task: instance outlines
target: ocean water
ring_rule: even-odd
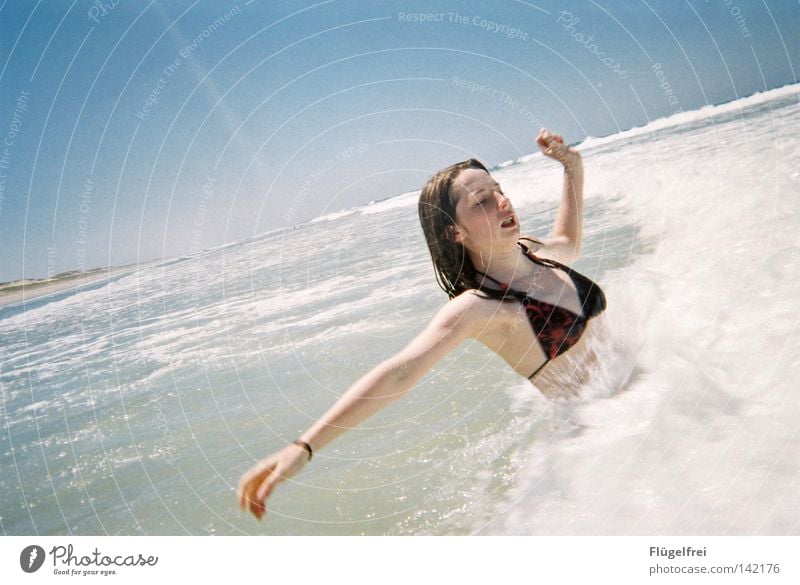
[[[582,144],[586,169],[585,244],[577,268],[601,283],[608,298],[600,371],[576,400],[548,401],[480,343],[463,343],[401,400],[321,451],[301,474],[277,489],[261,524],[236,509],[235,491],[239,476],[255,461],[295,438],[362,374],[403,347],[447,299],[437,287],[416,215],[416,193],[403,195],[197,255],[125,270],[99,283],[0,308],[0,421],[0,527],[4,534],[800,534],[800,338],[797,315],[800,284],[800,116],[798,85],[691,112]],[[559,199],[560,171],[553,162],[532,155],[503,165],[495,174],[519,210],[524,233],[546,236]]]

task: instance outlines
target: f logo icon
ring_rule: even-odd
[[[23,549],[20,555],[20,565],[23,571],[27,573],[32,573],[38,570],[44,562],[45,558],[45,552],[43,548],[37,545],[30,545]]]

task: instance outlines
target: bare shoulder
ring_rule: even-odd
[[[480,331],[484,330],[491,321],[497,310],[498,301],[485,296],[476,290],[468,290],[448,301],[440,310],[434,318],[448,324],[452,327],[458,327],[469,337],[476,337]]]

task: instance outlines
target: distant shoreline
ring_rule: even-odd
[[[41,279],[24,279],[10,282],[0,283],[0,308],[14,303],[32,300],[38,297],[100,281],[119,273],[122,267],[114,267],[112,268],[97,268],[84,271],[71,271],[60,273],[52,277]]]

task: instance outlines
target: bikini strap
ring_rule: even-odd
[[[544,363],[535,370],[533,374],[532,374],[527,378],[530,380],[544,368],[550,361],[550,359],[546,359]]]
[[[522,300],[527,296],[522,292],[508,286],[507,283],[503,283],[484,273],[477,270],[475,270],[476,273],[481,275],[497,284],[501,288],[494,291],[503,293],[504,297],[509,296]]]
[[[531,251],[530,247],[520,241],[516,242],[522,247],[524,253],[532,262],[551,267],[557,267],[569,271],[569,268],[555,261],[543,258],[540,258]],[[502,291],[511,292],[518,292],[508,286],[507,283],[503,283],[480,271],[475,270],[475,272],[490,280],[498,285]],[[519,240],[525,240],[537,243],[536,240],[522,235]]]

